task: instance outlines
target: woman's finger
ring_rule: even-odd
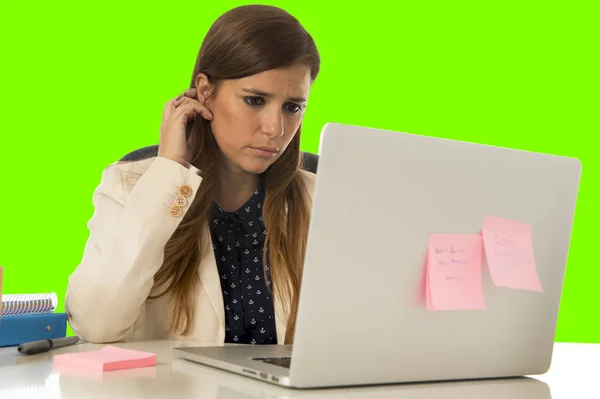
[[[186,96],[175,99],[175,100],[173,104],[173,107],[176,108],[185,103],[189,101],[196,101],[195,99],[190,97],[189,97]]]
[[[194,113],[200,114],[204,118],[208,120],[212,120],[213,116],[211,112],[204,105],[199,102],[195,100],[184,101],[184,105],[178,106],[171,118],[177,119],[178,118],[185,117],[186,121],[192,119]]]
[[[196,94],[197,90],[194,88],[192,88],[187,90],[173,99],[173,103],[174,103],[182,99],[183,98],[196,98]]]

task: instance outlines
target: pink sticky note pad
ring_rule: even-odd
[[[92,370],[81,368],[54,364],[53,371],[63,376],[75,377],[79,378],[102,381],[110,381],[126,379],[156,378],[156,367],[142,367],[131,369],[117,370],[107,373],[100,370]]]
[[[485,309],[486,305],[482,287],[482,255],[483,251],[481,235],[445,234],[430,234],[426,265],[427,282],[426,289],[427,308],[431,310],[452,310]]]
[[[93,371],[108,371],[121,370],[152,366],[156,365],[156,354],[152,353],[120,348],[109,345],[99,350],[83,352],[62,354],[54,356],[54,366],[59,367],[78,368]]]
[[[529,224],[491,216],[484,216],[482,234],[486,258],[492,281],[497,286],[534,291],[543,292],[542,285],[537,273],[532,242],[532,230]]]

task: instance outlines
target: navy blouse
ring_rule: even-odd
[[[262,185],[243,206],[234,212],[226,212],[215,203],[212,210],[211,237],[219,272],[225,309],[225,317],[226,329],[225,342],[230,343],[259,344],[277,344],[273,299],[269,288],[270,284],[269,265],[266,266],[267,280],[265,280],[265,268],[263,268],[263,246],[267,232],[263,223],[262,206],[264,199],[264,189]]]

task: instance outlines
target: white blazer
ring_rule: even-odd
[[[168,331],[173,311],[167,296],[152,300],[147,297],[158,292],[153,279],[163,262],[165,245],[178,226],[194,198],[202,181],[195,168],[188,168],[166,158],[154,157],[143,161],[113,164],[103,171],[101,182],[93,194],[94,213],[88,223],[89,233],[81,262],[69,277],[65,305],[71,327],[77,335],[88,342],[105,343],[127,340],[132,338],[157,339],[180,339],[222,343],[225,337],[225,324],[224,307],[217,265],[210,239],[206,240],[204,250],[205,258],[198,264],[200,280],[197,293],[197,306],[192,323],[192,328],[188,336],[169,335]],[[284,342],[287,320],[284,310],[290,303],[281,304],[274,296],[277,336],[279,345]],[[190,192],[179,216],[174,216],[171,210],[182,187]],[[311,204],[313,199],[315,174],[305,171],[299,171],[305,180]],[[210,233],[207,223],[205,233],[208,238]]]

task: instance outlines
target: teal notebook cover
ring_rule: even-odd
[[[0,347],[17,346],[23,343],[28,342],[46,339],[52,339],[65,337],[67,329],[67,317],[66,313],[49,313],[45,314],[24,315],[4,316],[0,317]]]

